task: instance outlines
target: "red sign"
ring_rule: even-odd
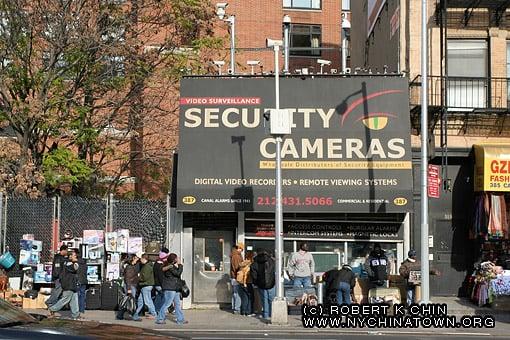
[[[436,165],[430,165],[429,163],[428,168],[428,197],[433,198],[439,198],[440,196],[440,187],[441,183],[440,172],[440,167]]]

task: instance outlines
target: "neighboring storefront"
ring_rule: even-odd
[[[335,77],[313,78],[288,77],[280,80],[280,95],[281,107],[293,110],[293,132],[284,138],[282,149],[285,260],[306,239],[317,262],[316,275],[344,263],[349,263],[363,276],[361,265],[375,242],[381,243],[390,260],[392,273],[396,273],[409,247],[410,233],[409,213],[413,211],[412,170],[407,80],[401,77]],[[243,79],[239,78],[186,78],[181,84],[180,142],[175,191],[176,210],[171,247],[182,251],[186,277],[192,288],[192,296],[187,303],[230,303],[229,271],[231,246],[238,242],[245,242],[247,250],[274,249],[275,139],[268,134],[268,123],[265,117],[266,109],[274,108],[274,78]]]

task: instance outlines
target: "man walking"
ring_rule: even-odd
[[[263,318],[268,320],[271,316],[271,312],[272,302],[275,296],[275,261],[265,250],[259,249],[250,268],[250,273],[253,283],[258,287],[263,307]]]
[[[52,280],[54,284],[54,288],[52,289],[50,297],[46,300],[45,304],[50,307],[56,303],[62,293],[62,289],[60,279],[60,275],[63,268],[64,264],[67,260],[68,253],[68,249],[67,245],[61,245],[59,253],[55,254],[53,261],[52,268]]]
[[[244,244],[240,243],[233,247],[230,257],[231,260],[230,273],[232,289],[232,312],[235,314],[240,314],[241,300],[239,292],[240,288],[239,284],[236,279],[238,270],[239,270],[240,266],[243,261],[242,252],[244,248]]]
[[[76,251],[72,251],[67,262],[63,266],[61,269],[60,280],[62,291],[62,296],[56,303],[49,307],[50,315],[52,318],[55,312],[60,310],[69,303],[72,317],[75,320],[79,319],[79,304],[78,300],[79,282],[77,273],[79,268],[78,261],[78,255]]]
[[[88,282],[87,277],[87,265],[85,260],[77,250],[76,253],[78,256],[78,264],[79,266],[77,272],[79,287],[78,297],[79,303],[79,311],[81,314],[85,313],[86,303],[86,290]]]
[[[313,256],[308,251],[308,247],[307,243],[300,243],[300,250],[297,252],[292,254],[288,264],[288,272],[290,277],[293,281],[293,287],[304,287],[306,288],[312,286],[312,278],[314,273],[315,267]]]

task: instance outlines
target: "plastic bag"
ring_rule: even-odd
[[[119,308],[128,311],[128,313],[132,314],[135,312],[136,308],[136,302],[133,296],[129,294],[125,295],[124,295],[121,300],[119,306]]]

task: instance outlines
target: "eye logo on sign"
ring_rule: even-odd
[[[396,114],[388,112],[370,112],[368,113],[362,113],[359,118],[354,121],[358,122],[361,121],[366,128],[373,130],[381,130],[385,128],[388,124],[390,118],[397,118]],[[361,98],[357,99],[350,104],[342,115],[341,122],[341,126],[343,126],[346,120],[353,111],[361,105],[367,102],[372,99],[383,96],[393,94],[399,94],[404,92],[400,90],[384,90],[386,91],[381,91],[370,94]]]
[[[184,204],[191,205],[195,203],[196,202],[196,198],[192,196],[184,196],[182,200]]]

